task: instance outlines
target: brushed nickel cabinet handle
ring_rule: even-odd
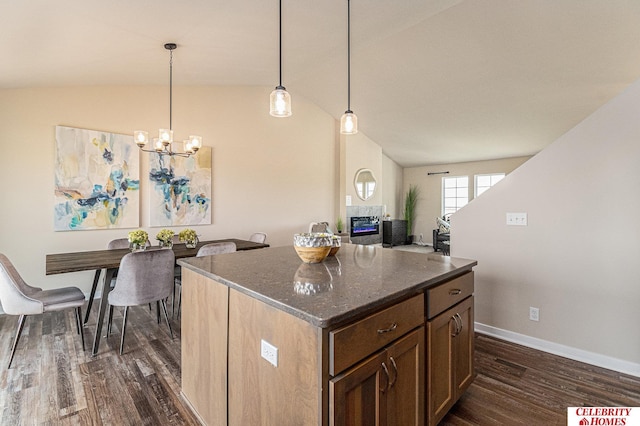
[[[451,337],[455,337],[457,336],[459,331],[458,327],[458,323],[457,319],[455,315],[453,315],[452,317],[451,315],[451,320],[453,320],[454,321],[455,329],[451,334]]]
[[[383,329],[378,329],[377,332],[378,334],[382,334],[390,332],[396,330],[397,326],[397,323],[393,323],[389,328]]]
[[[450,290],[449,291],[449,295],[454,296],[458,295],[462,292],[461,289],[452,289]]]
[[[464,325],[463,321],[460,314],[458,313],[455,314],[455,315],[459,321],[459,329],[458,334],[460,334],[462,332]]]
[[[391,389],[397,380],[398,376],[398,370],[397,365],[393,357],[390,357],[390,360],[395,372],[393,380],[389,383],[389,389]]]
[[[381,393],[385,393],[388,387],[389,389],[390,378],[388,369],[385,363],[383,361],[382,363],[382,367],[387,379],[387,384],[382,388],[380,390]]]

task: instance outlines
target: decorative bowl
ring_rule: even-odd
[[[294,247],[301,260],[306,263],[320,263],[327,257],[332,247],[332,239],[330,234],[322,233],[303,233],[294,235]]]
[[[340,237],[336,235],[331,235],[332,241],[332,246],[329,252],[328,256],[335,256],[336,254],[339,250],[341,246],[341,237]]]
[[[302,263],[299,267],[294,276],[294,290],[297,294],[306,295],[312,295],[332,290],[332,276],[327,267],[324,263],[318,264],[312,264]]]

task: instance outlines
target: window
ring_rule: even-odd
[[[484,192],[501,180],[505,177],[505,173],[498,173],[494,174],[475,175],[475,197],[477,197]]]
[[[443,188],[442,195],[443,193],[442,214],[445,215],[450,214],[455,212],[466,205],[468,202],[468,176],[462,176],[460,177],[447,177],[443,178]]]

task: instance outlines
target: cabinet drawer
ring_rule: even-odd
[[[424,324],[424,295],[421,294],[412,298],[369,316],[361,320],[330,332],[329,337],[329,374],[334,376],[352,365],[377,351],[396,339],[402,336],[414,328]]]
[[[427,290],[427,318],[430,319],[471,295],[473,294],[474,288],[474,272],[471,271],[459,277]]]

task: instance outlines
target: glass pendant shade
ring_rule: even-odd
[[[358,133],[358,126],[357,117],[352,111],[348,110],[341,116],[340,127],[340,134],[354,134]]]
[[[149,141],[148,134],[149,133],[145,131],[141,131],[137,130],[138,131],[134,131],[134,140],[137,145],[141,148],[145,146]]]
[[[283,86],[277,86],[270,96],[270,115],[276,117],[288,117],[292,115],[291,108],[291,98],[289,94]]]

